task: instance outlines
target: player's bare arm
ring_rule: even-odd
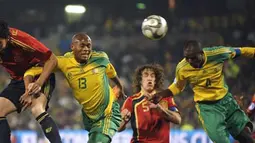
[[[37,80],[29,86],[28,93],[32,95],[38,93],[40,91],[41,87],[46,80],[57,65],[57,60],[56,56],[52,53],[49,59],[45,62],[42,73],[41,74]]]
[[[155,94],[151,96],[146,97],[149,98],[147,99],[153,102],[154,103],[159,103],[160,100],[164,98],[173,96],[173,94],[171,90],[170,89],[166,89],[162,91]]]
[[[255,56],[255,47],[242,47],[240,48],[235,48],[236,53],[237,57],[239,55],[249,58],[254,58]]]

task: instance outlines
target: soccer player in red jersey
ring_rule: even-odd
[[[149,96],[156,93],[156,91],[162,89],[164,80],[164,75],[163,70],[161,66],[156,64],[150,65],[145,65],[138,68],[135,73],[134,85],[136,94],[127,98],[122,107],[121,115],[123,120],[120,126],[119,131],[125,130],[125,127],[129,120],[131,120],[131,124],[133,132],[133,137],[130,143],[169,143],[170,139],[169,135],[170,131],[170,122],[177,124],[181,124],[181,117],[179,113],[172,97],[164,98],[159,104],[154,104],[145,99],[145,95]]]
[[[29,106],[33,115],[40,124],[43,131],[45,135],[51,143],[60,143],[61,139],[59,134],[58,129],[54,121],[45,110],[48,108],[48,103],[51,94],[55,86],[55,76],[51,73],[57,62],[55,55],[45,46],[33,37],[26,33],[20,30],[13,28],[9,28],[8,24],[4,21],[0,20],[0,63],[4,68],[10,75],[11,81],[7,87],[0,93],[0,143],[10,143],[10,128],[6,119],[7,115],[15,111],[19,113],[21,112],[24,104],[20,102],[22,99],[26,99],[30,98],[30,102],[25,103],[25,108]],[[36,98],[31,98],[35,96],[28,95],[28,83],[24,83],[23,76],[26,71],[33,66],[37,65],[44,65],[43,71],[41,75],[36,80],[34,85],[35,87],[31,87],[31,91],[36,87],[40,87],[41,91],[36,95]]]

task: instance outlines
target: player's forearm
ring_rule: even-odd
[[[42,86],[46,80],[53,71],[54,69],[57,65],[57,60],[56,56],[52,53],[52,54],[49,59],[45,62],[43,69],[43,70],[40,76],[36,82],[37,83]]]
[[[159,109],[162,115],[167,121],[177,124],[181,124],[181,117],[179,113],[174,111],[171,111],[162,107],[162,106],[158,104],[157,107],[158,105],[158,111]]]
[[[24,79],[25,89],[28,89],[28,85],[33,82],[33,76],[29,75],[25,76]]]
[[[126,126],[127,122],[123,121],[122,121],[119,128],[118,127],[118,132],[120,132],[126,129]]]
[[[169,97],[174,95],[173,94],[171,90],[170,89],[166,89],[162,91],[158,93],[157,92],[158,96],[159,96],[163,98]]]
[[[244,56],[250,58],[254,58],[255,56],[255,47],[242,47],[240,48],[241,54],[241,56]]]

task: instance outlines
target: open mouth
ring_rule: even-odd
[[[147,86],[152,86],[154,84],[151,82],[146,83],[149,85]]]

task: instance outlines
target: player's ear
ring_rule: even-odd
[[[72,42],[71,45],[71,50],[74,50],[74,46]]]

